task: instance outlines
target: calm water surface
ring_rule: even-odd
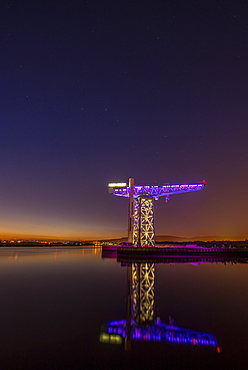
[[[220,348],[219,354],[215,347],[142,340],[131,341],[130,350],[125,350],[125,344],[104,343],[100,341],[101,334],[106,332],[106,323],[115,320],[125,320],[127,316],[127,266],[123,266],[114,259],[102,259],[100,248],[27,248],[0,248],[0,292],[1,296],[0,313],[0,369],[111,369],[118,368],[195,369],[248,369],[248,264],[227,263],[183,264],[157,264],[154,268],[155,275],[154,300],[154,318],[159,317],[162,323],[169,324],[169,317],[173,318],[175,326],[214,335]]]

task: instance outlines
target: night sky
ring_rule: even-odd
[[[248,93],[248,2],[239,0],[227,1],[154,0],[146,1],[105,0],[79,1],[2,0],[0,8],[1,42],[0,71],[0,175],[0,238],[8,234],[82,239],[126,236],[128,201],[108,194],[107,182],[125,182],[133,176],[136,184],[192,183],[207,180],[207,185],[203,191],[172,196],[167,204],[163,198],[155,203],[155,220],[156,234],[181,236],[216,235],[248,236],[248,115],[247,111]]]

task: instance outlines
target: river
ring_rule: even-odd
[[[158,369],[248,369],[248,265],[244,263],[196,263],[127,265],[119,263],[114,259],[102,258],[101,248],[28,247],[8,248],[1,247],[0,252],[0,290],[1,294],[0,315],[0,369],[125,369],[129,368]],[[130,282],[139,281],[133,276],[143,269],[148,277],[147,282],[137,288],[140,295],[138,302],[135,291],[128,295]],[[128,338],[120,331],[128,322],[132,332],[134,325],[136,332],[135,337]],[[155,322],[159,331],[162,327],[167,337],[152,337]],[[199,340],[203,338],[215,338],[216,345],[201,345]],[[186,341],[185,333],[193,338],[191,343]],[[118,330],[117,336],[109,333]],[[141,292],[145,285],[145,292]]]

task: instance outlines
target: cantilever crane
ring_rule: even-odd
[[[189,184],[167,184],[158,186],[156,185],[150,185],[140,186],[134,185],[134,179],[130,177],[128,187],[126,183],[108,183],[109,192],[116,196],[129,198],[129,208],[128,231],[128,242],[133,243],[133,245],[142,247],[145,246],[155,247],[154,211],[154,200],[164,196],[168,202],[170,195],[202,190],[206,184],[206,180],[199,183]]]

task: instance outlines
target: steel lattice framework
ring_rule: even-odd
[[[159,186],[155,185],[138,186],[134,186],[134,198],[139,196],[143,196],[145,195],[157,199],[164,196],[167,197],[171,195],[196,191],[204,189],[206,182],[202,181],[201,183],[189,184],[167,184]],[[117,196],[124,197],[129,197],[130,193],[130,186],[124,186],[118,187],[118,183],[114,184],[115,183],[110,183],[108,187],[112,188],[112,193]],[[111,186],[115,185],[117,186]]]
[[[205,182],[190,184],[167,184],[159,186],[155,185],[138,186],[134,186],[134,179],[129,179],[129,186],[125,183],[108,183],[109,191],[116,196],[128,198],[130,199],[129,204],[128,238],[128,239],[134,246],[145,247],[143,246],[155,247],[154,209],[154,201],[163,196],[165,197],[168,202],[170,195],[184,193],[201,190],[205,187]]]
[[[155,241],[154,218],[154,199],[148,197],[140,196],[135,198],[133,204],[133,230],[132,241],[133,245],[138,246],[148,246],[155,247]]]
[[[154,318],[155,288],[155,264],[140,264],[132,263],[132,279],[131,284],[132,292],[131,290],[132,313],[132,317],[137,324],[153,322]]]

